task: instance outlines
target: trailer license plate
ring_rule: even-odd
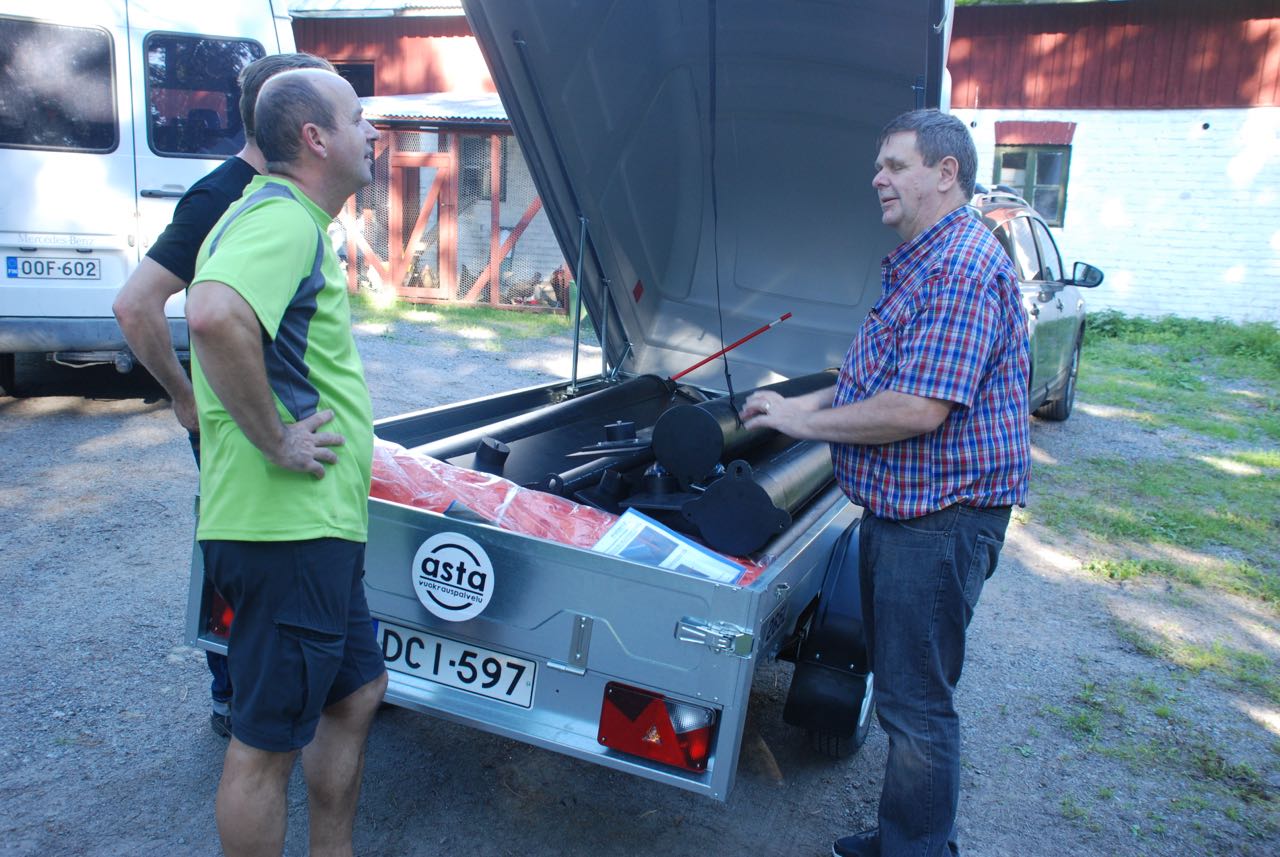
[[[8,279],[63,279],[82,280],[101,279],[101,263],[98,259],[34,256],[6,256],[6,274]]]
[[[387,668],[451,687],[526,708],[531,707],[536,671],[534,662],[442,637],[380,622],[380,641]]]

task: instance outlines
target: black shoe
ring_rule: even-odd
[[[213,732],[220,737],[228,739],[232,738],[232,728],[231,719],[229,715],[212,712],[210,715],[210,725]]]
[[[834,842],[832,848],[832,857],[879,857],[879,846],[878,829],[873,828],[848,836],[842,837]]]

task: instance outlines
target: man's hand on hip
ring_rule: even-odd
[[[330,422],[334,416],[333,410],[323,410],[297,422],[285,425],[278,447],[266,456],[273,464],[293,471],[309,473],[319,480],[325,476],[325,466],[335,464],[339,458],[331,448],[345,444],[345,437],[336,433],[319,431],[320,427]]]
[[[172,401],[173,409],[177,420],[183,428],[194,434],[199,434],[198,412],[194,397],[188,385],[188,390],[184,394],[174,394]]]

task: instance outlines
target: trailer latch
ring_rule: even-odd
[[[685,616],[677,624],[675,631],[676,638],[681,641],[705,645],[717,653],[727,653],[739,657],[748,657],[751,653],[754,640],[753,635],[746,629],[728,623],[710,622]]]
[[[583,615],[574,615],[568,658],[563,663],[548,659],[547,667],[577,675],[584,675],[586,671],[587,660],[594,620],[590,617]]]

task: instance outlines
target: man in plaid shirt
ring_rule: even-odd
[[[877,712],[890,744],[876,828],[835,841],[833,855],[958,855],[954,827],[959,790],[959,723],[952,697],[963,666],[966,630],[984,583],[995,569],[1013,504],[1025,505],[1029,469],[1028,326],[1012,264],[994,237],[965,206],[974,191],[977,157],[972,138],[961,121],[929,109],[898,116],[882,131],[874,181],[884,222],[904,241],[883,263],[883,293],[857,332],[835,387],[790,399],[760,391],[747,398],[742,414],[749,427],[766,426],[794,438],[830,441],[838,481],[851,500],[864,508],[857,553],[868,647],[874,672]]]

